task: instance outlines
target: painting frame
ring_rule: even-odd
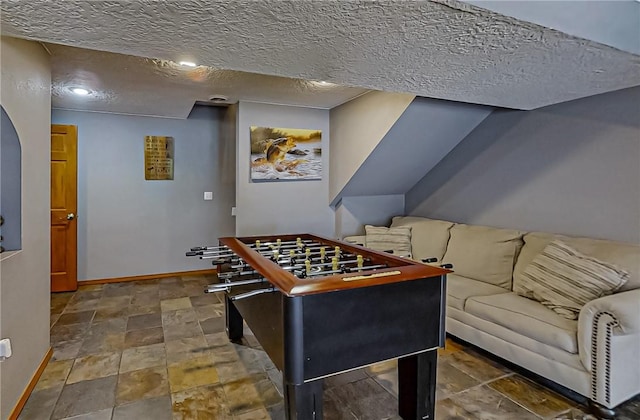
[[[318,129],[272,127],[251,125],[249,138],[250,144],[250,182],[297,181],[323,180],[322,138],[322,130]]]

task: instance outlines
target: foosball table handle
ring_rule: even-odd
[[[223,284],[218,284],[220,285],[210,285],[205,288],[204,292],[207,293],[227,292],[231,289],[227,286]]]

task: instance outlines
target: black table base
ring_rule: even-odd
[[[253,297],[248,305],[246,301],[234,302],[227,296],[225,300],[226,329],[229,339],[237,342],[243,337],[243,314],[261,344],[274,363],[283,373],[283,382],[286,416],[287,420],[322,420],[323,377],[329,376],[389,359],[378,355],[381,347],[390,347],[386,354],[398,359],[398,413],[405,420],[434,420],[436,380],[437,350],[440,338],[438,310],[439,296],[433,293],[431,298],[435,312],[427,309],[430,303],[428,295],[424,295],[422,305],[411,311],[402,311],[432,326],[424,336],[415,340],[405,337],[396,343],[383,343],[386,337],[391,336],[406,328],[412,333],[409,319],[400,317],[397,309],[408,303],[402,299],[403,289],[412,290],[416,293],[423,291],[419,284],[398,284],[384,287],[377,291],[373,288],[365,291],[374,301],[377,295],[382,296],[390,292],[396,293],[400,300],[395,300],[396,312],[391,304],[389,308],[390,315],[368,322],[366,315],[362,313],[363,325],[347,321],[340,323],[341,318],[331,314],[338,307],[357,304],[353,299],[366,289],[331,294],[310,296],[303,303],[302,298],[288,298],[276,293]],[[351,329],[353,341],[335,355],[319,352],[326,343],[320,342],[309,350],[301,340],[306,327],[315,331],[320,327],[317,323],[309,322],[309,318],[334,325],[338,331]],[[370,348],[358,346],[363,337],[363,327],[368,335],[372,329],[386,331]],[[399,353],[406,346],[420,347],[427,345],[431,347],[408,355]],[[430,288],[442,284],[436,278],[433,282],[423,281],[422,287]],[[315,338],[312,332],[303,336],[309,339]],[[302,307],[313,310],[303,314]],[[308,371],[317,376],[305,377]],[[346,354],[341,357],[337,356],[341,351]],[[395,320],[400,320],[397,326]],[[380,320],[387,320],[386,324]]]

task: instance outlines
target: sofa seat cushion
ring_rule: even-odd
[[[510,293],[506,289],[483,282],[471,279],[454,274],[447,274],[447,305],[463,311],[468,297],[493,295],[503,293]]]
[[[502,326],[508,329],[538,341],[574,354],[578,353],[577,334],[577,322],[562,317],[550,309],[535,301],[519,296],[514,293],[510,292],[496,295],[472,297],[468,299],[465,305],[465,312]]]
[[[511,230],[460,224],[455,224],[450,231],[450,237],[446,252],[443,258],[443,262],[453,264],[453,270],[459,275],[488,283],[511,290],[513,269],[516,257],[522,244],[522,232]]]
[[[530,338],[494,323],[487,321],[463,311],[459,311],[454,308],[448,307],[447,312],[447,333],[451,334],[535,372],[547,369],[539,365],[555,364],[554,362],[566,365],[587,375],[587,373],[581,360],[579,354],[571,353]],[[535,361],[525,357],[526,361],[521,360],[529,353],[536,353]],[[584,386],[586,392],[589,388],[589,379],[582,377],[586,382]],[[573,382],[576,378],[568,379],[564,379]],[[549,378],[553,375],[542,375]]]
[[[436,258],[441,261],[446,249],[449,238],[449,232],[454,223],[446,221],[432,219],[420,217],[404,216],[397,216],[392,219],[391,227],[410,227],[412,232],[411,239],[411,247],[413,259],[420,261],[427,258]]]

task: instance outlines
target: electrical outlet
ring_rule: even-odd
[[[208,201],[213,199],[213,192],[204,192],[204,200],[206,200]]]

